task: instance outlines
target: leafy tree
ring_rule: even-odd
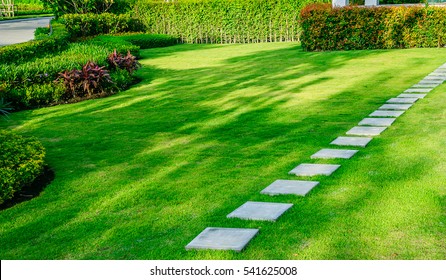
[[[58,17],[64,14],[74,13],[79,14],[92,13],[96,13],[98,14],[106,12],[120,13],[124,13],[128,11],[135,1],[136,0],[41,0],[45,6],[52,9],[57,17]]]

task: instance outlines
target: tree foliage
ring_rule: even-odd
[[[135,0],[41,0],[47,8],[51,8],[54,12],[56,16],[60,16],[64,14],[74,13],[79,14],[92,13],[96,13],[98,14],[106,12],[123,13],[127,11],[133,4]]]

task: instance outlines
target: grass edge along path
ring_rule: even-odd
[[[2,122],[0,126],[40,138],[47,150],[49,164],[55,171],[55,180],[37,198],[0,212],[0,256],[4,259],[443,259],[446,251],[444,243],[445,175],[445,121],[445,85],[438,87],[385,131],[385,137],[378,137],[351,159],[342,162],[342,168],[328,178],[316,177],[321,185],[304,198],[289,196],[285,198],[267,197],[258,192],[278,178],[296,179],[287,172],[361,120],[364,116],[445,62],[446,49],[425,49],[308,53],[302,52],[298,45],[290,43],[266,44],[213,46],[187,45],[143,51],[142,83],[130,90],[111,97],[79,103],[14,113],[9,122]],[[216,226],[261,228],[262,238],[257,238],[241,253],[226,251],[185,251],[184,246],[209,224]],[[293,207],[276,222],[227,220],[226,215],[247,200],[294,203]],[[328,163],[332,160],[313,160]]]

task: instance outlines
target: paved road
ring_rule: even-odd
[[[28,41],[34,39],[34,32],[37,27],[44,27],[48,26],[51,19],[51,17],[44,17],[42,18],[30,19],[14,20],[10,20],[0,21],[0,46],[14,44]]]

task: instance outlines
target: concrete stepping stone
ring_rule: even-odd
[[[445,79],[437,77],[438,76],[427,76],[421,81],[430,81],[443,82]]]
[[[383,127],[391,126],[392,124],[396,119],[397,118],[365,118],[358,124],[361,126],[385,126]]]
[[[423,94],[409,93],[403,94],[405,93],[398,95],[397,98],[415,98],[422,99],[428,94]]]
[[[387,99],[386,103],[390,103],[405,104],[409,104],[414,103],[419,99],[417,98],[392,98],[388,100]]]
[[[440,84],[438,83],[420,83],[413,85],[412,88],[432,88],[432,89],[438,86]]]
[[[260,202],[256,202],[248,201],[238,208],[231,213],[227,215],[227,218],[238,218],[246,220],[256,220],[271,221],[275,221],[286,211],[293,206],[293,204],[287,203],[280,203]]]
[[[387,127],[366,126],[356,126],[345,133],[348,135],[368,136],[376,136],[381,134]]]
[[[334,164],[305,164],[305,163],[299,165],[290,171],[289,174],[293,174],[297,176],[312,176],[323,175],[328,176],[330,175],[336,170],[340,167],[340,165]]]
[[[345,137],[341,136],[332,141],[330,144],[334,145],[343,146],[349,146],[366,147],[366,146],[372,139],[373,138],[365,137]]]
[[[368,116],[373,117],[398,117],[402,115],[405,111],[387,110],[377,110],[373,112]]]
[[[249,242],[259,231],[258,229],[232,228],[224,228],[208,227],[202,232],[186,246],[186,250],[195,249],[202,249],[225,250],[233,250],[239,252],[244,249]]]
[[[406,110],[410,108],[413,104],[385,104],[380,107],[379,106],[379,110]]]
[[[276,195],[286,195],[291,194],[300,196],[304,196],[320,183],[316,181],[311,181],[289,180],[276,180],[271,184],[263,190],[262,189],[261,194]]]
[[[435,71],[431,73],[427,76],[434,77],[446,78],[446,73],[445,71],[437,72],[439,71]]]
[[[433,90],[430,88],[410,88],[406,90],[405,89],[404,93],[427,93]]]
[[[310,157],[313,159],[333,159],[335,158],[348,159],[358,152],[358,150],[353,150],[333,149],[321,149],[321,150],[317,152]]]

